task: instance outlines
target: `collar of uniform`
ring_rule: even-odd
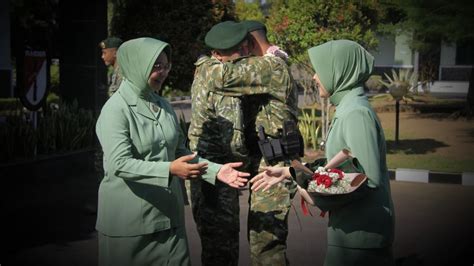
[[[162,108],[162,102],[161,104],[162,99],[158,94],[154,92],[150,92],[149,96],[150,102],[148,103],[150,109],[156,118],[158,118]]]
[[[118,91],[122,97],[129,106],[134,107],[136,108],[136,112],[148,118],[155,120],[156,118],[154,114],[152,112],[149,106],[149,101],[141,98],[133,91],[133,89],[128,86],[126,86],[130,84],[126,84],[125,86],[121,87],[119,91]]]
[[[135,93],[131,87],[131,85],[125,78],[122,82],[120,90],[118,90],[118,91],[127,104],[131,106],[136,106],[137,104],[138,99],[138,95]]]
[[[219,61],[218,60],[212,57],[210,57],[206,55],[201,55],[194,64],[196,66],[202,65],[203,63],[213,60]]]
[[[246,58],[248,58],[251,56],[240,56],[236,58],[228,61],[229,62],[234,63]]]

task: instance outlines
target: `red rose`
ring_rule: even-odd
[[[323,183],[324,176],[323,175],[319,175],[316,179],[317,186],[318,185],[319,185]]]
[[[323,185],[327,188],[331,186],[332,184],[332,180],[329,176],[324,174],[322,175],[320,174],[316,179],[317,186],[318,185],[325,184]]]
[[[328,175],[326,179],[325,177],[324,184],[326,188],[328,188],[332,185],[332,181],[330,177]]]
[[[314,173],[312,177],[313,180],[317,180],[317,178],[321,175],[318,173]]]
[[[329,172],[332,173],[337,173],[339,177],[338,176],[338,180],[342,179],[344,175],[343,171],[342,171],[338,169],[330,169]]]
[[[319,175],[316,179],[317,185],[325,184],[324,183],[327,178],[329,178],[329,176],[322,174],[324,175],[319,174]]]

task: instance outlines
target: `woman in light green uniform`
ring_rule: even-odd
[[[123,43],[118,52],[123,80],[117,92],[106,103],[102,109],[96,125],[96,132],[104,152],[104,167],[105,175],[99,187],[97,229],[99,233],[99,265],[190,265],[188,246],[185,230],[183,197],[178,178],[202,178],[213,185],[216,177],[221,181],[236,188],[245,184],[247,174],[234,170],[242,163],[216,164],[200,158],[184,147],[184,138],[171,105],[157,94],[166,78],[171,67],[171,49],[167,43],[151,38],[138,38]]]
[[[319,92],[322,97],[329,97],[331,103],[337,107],[326,142],[326,158],[330,159],[343,149],[347,149],[357,158],[368,177],[367,188],[358,190],[345,196],[337,196],[319,197],[316,205],[324,211],[329,211],[328,234],[328,247],[324,265],[328,266],[373,265],[394,265],[392,250],[392,245],[394,237],[394,211],[386,162],[386,146],[383,130],[376,114],[370,105],[364,92],[363,85],[373,70],[374,58],[361,46],[353,41],[343,40],[335,40],[309,49],[309,56],[315,72],[314,78],[319,88]],[[263,173],[250,181],[260,187],[271,185],[282,178],[290,176],[291,169],[286,168],[274,169],[270,175]],[[293,175],[299,175],[298,170],[294,169]]]

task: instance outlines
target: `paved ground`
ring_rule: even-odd
[[[59,180],[37,179],[27,184],[10,186],[4,197],[2,212],[4,219],[2,234],[3,246],[0,265],[83,265],[92,266],[97,264],[97,241],[94,229],[95,214],[93,210],[96,202],[97,180],[93,174],[66,178]],[[394,253],[400,265],[474,265],[474,186],[467,186],[443,184],[426,184],[392,181],[392,193],[396,210],[396,237],[394,245]],[[312,209],[314,217],[301,215],[299,204],[299,196],[294,201],[294,206],[289,219],[290,232],[288,242],[288,255],[292,265],[322,265],[325,249],[327,218],[320,218],[317,209]],[[240,265],[249,265],[249,255],[247,242],[245,238],[248,194],[245,190],[241,198],[241,214]],[[199,265],[200,246],[189,207],[186,207],[187,228],[193,265]]]
[[[0,265],[85,265],[97,265],[97,241],[94,226],[96,216],[94,211],[97,199],[97,178],[94,174],[78,175],[71,173],[59,173],[60,178],[43,177],[14,179],[5,177],[0,173],[3,183],[0,187],[2,218],[1,237],[3,247],[0,251]],[[426,184],[392,181],[392,194],[396,210],[396,237],[394,245],[394,252],[399,265],[424,265],[429,266],[474,265],[474,186],[465,186],[449,184]],[[295,198],[289,221],[291,227],[288,242],[288,255],[292,265],[322,265],[325,249],[327,219],[319,218],[317,209],[313,209],[314,217],[302,216],[299,206],[299,198]],[[241,197],[241,214],[240,265],[249,265],[249,254],[246,237],[247,191]],[[193,265],[199,265],[200,244],[188,206],[186,212],[187,229]],[[182,109],[187,120],[190,116],[189,101],[174,104],[178,116]]]

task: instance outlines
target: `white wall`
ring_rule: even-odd
[[[457,64],[455,63],[456,57],[456,46],[452,44],[450,44],[443,42],[441,46],[441,50],[440,65],[443,66],[451,66]]]
[[[377,49],[375,50],[371,50],[370,53],[374,56],[375,60],[375,65],[378,66],[392,66],[394,63],[395,42],[395,38],[392,36],[378,36],[379,41],[379,45]]]
[[[413,67],[414,63],[414,53],[409,46],[410,34],[402,34],[397,36],[378,36],[379,41],[379,45],[377,49],[369,51],[375,58],[375,66],[384,67]]]
[[[409,42],[411,38],[411,35],[407,34],[396,35],[395,42],[394,63],[395,65],[400,66],[409,67],[413,67],[413,53],[409,46]]]

